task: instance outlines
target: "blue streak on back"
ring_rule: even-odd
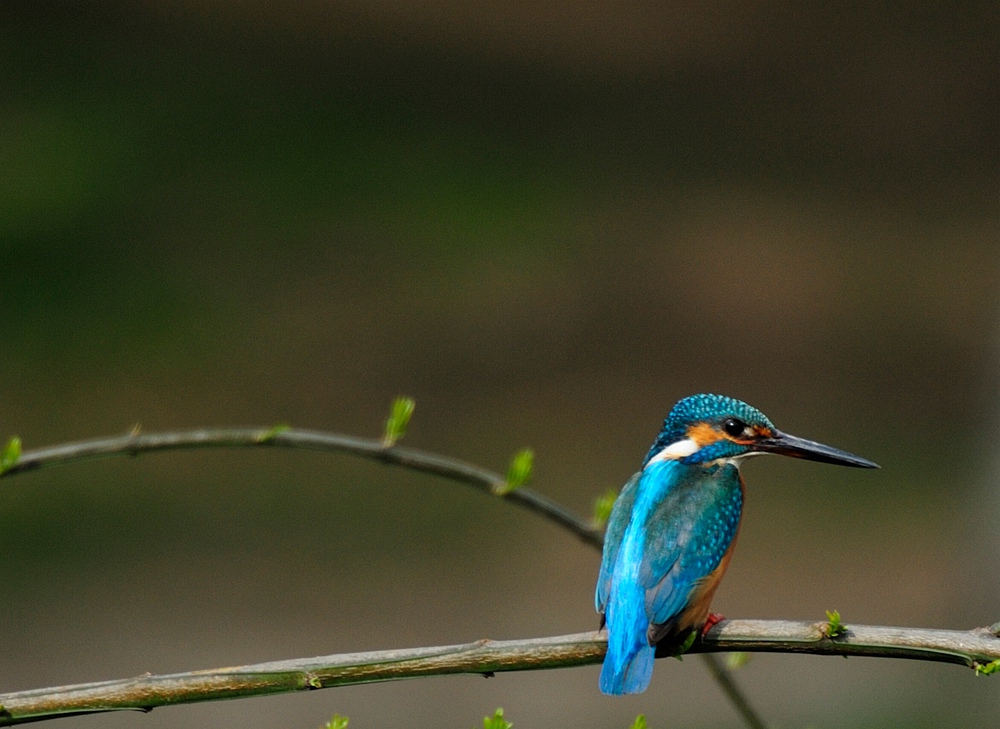
[[[628,485],[619,500],[622,504],[622,511],[617,504],[613,514],[615,521],[609,521],[609,539],[605,552],[605,561],[598,584],[597,597],[598,609],[604,612],[608,627],[608,649],[603,665],[599,685],[603,693],[617,695],[642,692],[648,686],[652,673],[655,649],[647,640],[649,621],[646,612],[646,589],[640,577],[646,545],[646,522],[686,468],[675,462],[667,461],[653,464]],[[626,518],[627,526],[621,527]]]

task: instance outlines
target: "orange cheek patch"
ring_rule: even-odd
[[[698,423],[690,426],[687,430],[687,437],[693,441],[701,448],[721,440],[724,436],[717,430],[707,423]]]

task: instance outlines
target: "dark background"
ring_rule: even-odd
[[[130,430],[283,423],[377,436],[394,395],[413,395],[418,407],[406,443],[502,469],[521,445],[536,449],[536,488],[581,512],[635,470],[674,400],[708,390],[748,399],[788,432],[834,444],[880,462],[876,473],[771,458],[747,466],[748,500],[739,549],[714,606],[731,617],[818,619],[837,608],[847,623],[966,628],[1000,621],[998,413],[1000,101],[995,3],[845,3],[832,8],[775,2],[274,2],[135,3],[2,3],[0,23],[0,437],[19,433],[27,448]],[[345,458],[306,453],[210,451],[93,462],[4,480],[0,495],[0,691],[329,653],[568,633],[596,627],[591,596],[599,555],[547,522],[456,485]],[[517,726],[627,727],[641,711],[653,726],[739,727],[699,660],[661,661],[646,695],[613,701],[597,693],[597,667],[493,678],[453,677],[60,721],[63,727],[318,727],[337,711],[358,727],[473,727],[500,705]],[[998,683],[955,667],[897,661],[759,655],[738,676],[766,718],[783,727],[965,727],[991,721],[1000,710]]]

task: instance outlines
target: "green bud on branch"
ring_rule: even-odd
[[[611,487],[595,499],[593,511],[592,522],[593,526],[597,529],[601,528],[607,523],[619,492]]]
[[[492,717],[484,717],[483,724],[483,729],[510,729],[514,725],[504,719],[504,713],[502,708],[498,708]]]
[[[279,434],[287,432],[291,430],[291,425],[284,423],[279,423],[261,432],[257,437],[257,443],[267,443],[274,440]]]
[[[405,435],[408,424],[415,408],[415,402],[412,398],[400,396],[396,398],[392,404],[390,414],[386,421],[383,442],[384,447],[389,448]]]
[[[348,725],[349,721],[347,717],[341,716],[335,713],[331,720],[324,725],[323,729],[345,729]]]
[[[835,639],[849,632],[847,626],[842,623],[839,611],[834,610],[832,611],[826,611],[828,621],[824,629],[824,633],[827,638]]]
[[[21,439],[17,436],[12,436],[0,454],[0,475],[1,475],[15,465],[20,458],[22,451],[22,446]]]
[[[516,453],[512,459],[508,469],[506,481],[494,487],[494,493],[499,496],[504,496],[516,490],[525,484],[531,477],[533,468],[534,454],[533,450],[529,448],[523,448]]]

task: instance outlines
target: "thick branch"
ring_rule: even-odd
[[[497,672],[548,669],[595,664],[602,661],[606,646],[603,633],[586,633],[527,640],[498,641],[484,640],[462,645],[372,652],[273,662],[240,667],[166,675],[148,675],[131,679],[29,691],[0,695],[0,725],[11,725],[55,717],[122,710],[148,710],[165,705],[274,694],[420,677],[461,673],[487,675]],[[989,630],[956,631],[864,626],[851,626],[846,633],[832,640],[825,635],[826,624],[783,621],[733,620],[720,622],[689,652],[742,651],[792,652],[831,655],[906,658],[947,662],[974,667],[1000,658],[1000,638]]]

